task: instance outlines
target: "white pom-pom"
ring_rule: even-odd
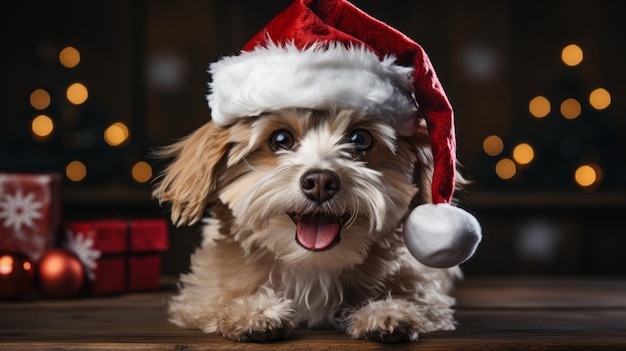
[[[473,255],[482,237],[480,224],[474,216],[460,208],[447,204],[425,204],[417,207],[411,212],[404,226],[404,232],[405,244],[412,255],[421,263],[434,268],[448,268],[462,263]]]

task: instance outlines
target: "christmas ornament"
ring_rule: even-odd
[[[44,296],[54,298],[68,298],[76,296],[80,291],[83,285],[85,271],[79,259],[69,251],[64,249],[53,249],[46,252],[41,259],[38,265],[38,285],[41,292]]]
[[[23,294],[28,291],[32,284],[34,267],[30,261],[25,255],[18,253],[0,253],[0,299],[14,299],[19,297]]]
[[[433,160],[431,202],[417,207],[404,225],[407,246],[416,259],[429,266],[446,267],[461,263],[473,253],[482,236],[479,222],[468,212],[450,205],[455,186],[456,144],[453,110],[431,63],[421,46],[397,30],[366,14],[347,1],[341,0],[316,1],[298,0],[276,17],[247,43],[237,55],[224,57],[210,65],[211,83],[207,98],[213,122],[220,126],[228,126],[241,119],[284,108],[330,109],[339,107],[355,109],[368,116],[375,116],[393,126],[398,135],[418,140],[418,128],[424,120],[428,128]]]

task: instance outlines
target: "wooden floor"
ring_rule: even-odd
[[[417,344],[382,345],[366,341],[355,341],[340,333],[325,331],[296,331],[290,340],[265,344],[235,343],[214,335],[206,335],[197,331],[180,329],[168,323],[165,308],[170,291],[97,298],[84,298],[68,300],[37,300],[25,302],[0,302],[0,350],[231,350],[482,350],[626,350],[626,279],[500,278],[469,278],[454,292],[458,299],[457,316],[459,323],[457,331],[423,334]]]

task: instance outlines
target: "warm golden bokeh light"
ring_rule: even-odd
[[[67,88],[66,96],[68,100],[75,105],[79,105],[83,103],[87,100],[88,96],[88,90],[83,84],[79,83],[74,83]]]
[[[10,275],[13,271],[13,267],[14,261],[13,257],[7,254],[6,255],[0,256],[0,275]]]
[[[118,146],[122,144],[128,140],[129,136],[129,131],[126,125],[120,122],[116,122],[111,125],[105,130],[104,134],[104,138],[107,144],[114,146]]]
[[[574,119],[578,117],[581,113],[582,109],[581,104],[577,100],[573,98],[569,98],[562,102],[560,107],[560,111],[563,117],[567,119]]]
[[[514,148],[513,153],[513,157],[516,162],[521,165],[525,165],[531,163],[534,158],[534,149],[529,144],[525,143],[521,143]]]
[[[69,180],[77,182],[80,181],[86,177],[87,171],[85,166],[82,162],[78,161],[71,161],[66,167],[66,175]]]
[[[516,167],[515,163],[511,160],[507,158],[505,158],[501,160],[496,164],[496,173],[501,179],[505,179],[506,180],[512,178],[516,173]]]
[[[584,188],[592,186],[598,183],[600,179],[601,175],[601,171],[600,167],[596,164],[587,164],[581,166],[576,169],[574,176],[576,183],[580,186]]]
[[[596,180],[596,176],[594,171],[591,167],[587,166],[583,166],[579,168],[578,168],[575,173],[575,179],[578,185],[585,187],[592,185],[595,181]]]
[[[72,68],[78,65],[80,61],[80,54],[78,50],[73,47],[67,47],[60,51],[59,56],[59,60],[62,65],[67,68]]]
[[[534,117],[538,118],[542,118],[546,116],[550,113],[551,109],[550,103],[548,99],[542,96],[537,96],[530,101],[529,106],[529,111]]]
[[[134,180],[140,183],[144,183],[150,180],[152,176],[152,170],[151,166],[147,163],[143,161],[138,161],[140,162],[135,163],[133,167],[132,168],[132,176]]]
[[[568,66],[575,66],[579,64],[583,61],[583,51],[577,44],[571,44],[563,48],[561,56],[563,62]]]
[[[30,102],[31,106],[37,110],[43,110],[47,108],[50,104],[51,103],[51,99],[49,94],[46,90],[42,89],[36,89],[31,93],[30,98]]]
[[[46,115],[39,115],[33,119],[31,125],[32,131],[37,137],[44,138],[50,135],[54,128],[54,124],[51,118]]]
[[[485,153],[491,156],[496,156],[500,154],[503,150],[504,146],[502,139],[496,135],[491,135],[484,139],[483,144],[483,149]]]
[[[597,110],[602,110],[607,108],[611,103],[611,96],[607,89],[599,88],[592,91],[589,96],[589,102],[592,107]]]

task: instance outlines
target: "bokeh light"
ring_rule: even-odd
[[[67,99],[72,103],[76,105],[82,104],[87,100],[88,96],[88,90],[83,84],[79,83],[74,83],[68,87],[66,93]]]
[[[120,122],[117,122],[112,124],[105,130],[104,134],[104,138],[107,144],[114,146],[120,146],[128,140],[129,136],[129,131],[126,125]]]
[[[0,275],[9,275],[13,272],[13,268],[14,260],[12,256],[7,254],[0,256]]]
[[[77,182],[82,180],[86,177],[87,173],[87,171],[86,166],[81,162],[76,160],[71,162],[66,166],[66,174],[67,178],[73,181]]]
[[[39,115],[32,120],[31,127],[32,131],[37,137],[42,138],[48,137],[52,132],[54,128],[54,124],[52,120],[49,116],[45,115]]]
[[[561,103],[560,110],[563,117],[567,119],[574,119],[578,117],[581,113],[582,109],[581,105],[575,98],[570,98],[565,100]]]
[[[602,110],[607,108],[611,103],[611,95],[605,88],[599,88],[592,91],[589,96],[589,102],[592,107],[597,110]]]
[[[602,174],[601,168],[595,163],[580,165],[576,170],[574,174],[574,180],[580,187],[585,188],[589,188],[594,186],[598,184],[601,178]]]
[[[563,48],[561,56],[562,61],[568,66],[576,66],[583,61],[583,51],[578,45],[574,44],[570,44]]]
[[[152,176],[152,167],[148,163],[143,161],[139,161],[133,165],[132,170],[132,176],[134,180],[140,183],[144,183],[150,180]]]
[[[59,60],[62,65],[67,68],[72,68],[78,65],[80,61],[80,54],[78,50],[73,47],[67,47],[60,51],[59,56]]]
[[[43,110],[47,108],[50,104],[51,102],[51,98],[49,94],[46,90],[42,89],[36,89],[31,93],[30,98],[30,102],[31,106],[37,110]]]
[[[521,143],[516,146],[513,151],[513,158],[518,164],[523,165],[529,164],[534,158],[534,150],[531,145],[525,143]]]
[[[483,149],[485,153],[491,156],[496,156],[503,152],[504,146],[502,139],[496,135],[491,135],[484,139],[483,144]]]
[[[514,162],[510,159],[506,158],[504,158],[497,163],[495,168],[496,172],[496,173],[500,178],[505,180],[510,179],[515,176],[516,172],[516,166]]]
[[[538,96],[534,98],[529,102],[529,111],[534,117],[539,118],[544,118],[550,113],[551,109],[550,103],[548,99],[542,96]]]

